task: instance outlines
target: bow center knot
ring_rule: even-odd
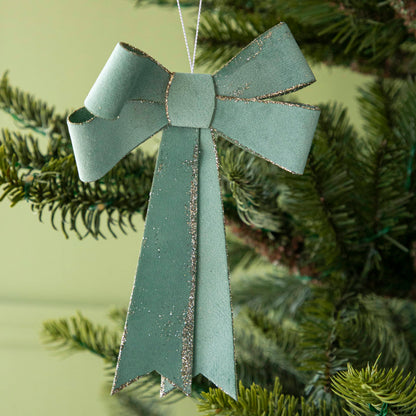
[[[180,127],[209,128],[215,111],[215,100],[216,96],[213,78],[210,74],[173,73],[166,91],[166,114],[170,125]]]

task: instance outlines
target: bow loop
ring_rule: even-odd
[[[303,173],[320,113],[319,108],[308,105],[273,101],[263,102],[251,100],[233,99],[224,97],[217,98],[215,115],[212,124],[213,128],[224,135],[232,142],[247,151],[263,158],[293,173],[299,174]]]
[[[131,100],[140,100],[156,102],[163,104],[165,100],[165,93],[170,77],[170,72],[152,58],[143,52],[125,43],[118,43],[113,51],[89,93],[85,101],[85,107],[92,113],[100,118],[109,119],[116,119],[119,115],[125,103]]]
[[[280,23],[259,36],[231,60],[213,76],[217,89],[217,94],[221,96],[227,96],[239,98],[264,98],[281,95],[304,87],[314,82],[315,78],[286,23]]]
[[[103,176],[123,157],[136,147],[167,125],[167,120],[164,105],[156,103],[129,101],[124,106],[117,120],[107,120],[95,117],[84,107],[71,114],[68,118],[68,126],[80,179],[85,182],[95,181]]]

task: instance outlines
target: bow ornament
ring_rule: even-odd
[[[77,167],[82,181],[97,181],[129,152],[162,129],[163,133],[154,175],[139,262],[123,335],[112,392],[118,391],[141,376],[155,370],[162,376],[161,394],[165,394],[175,387],[190,395],[193,376],[201,374],[236,399],[235,356],[228,270],[216,148],[212,133],[217,132],[238,146],[294,173],[303,172],[319,116],[319,109],[308,105],[262,100],[297,90],[315,81],[311,71],[286,24],[281,23],[258,37],[214,75],[171,73],[145,53],[122,42],[116,46],[85,101],[85,106],[70,115],[68,121]]]

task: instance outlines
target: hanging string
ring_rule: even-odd
[[[177,4],[179,13],[180,20],[183,32],[188,58],[188,59],[190,66],[191,74],[194,70],[196,53],[197,45],[198,34],[199,32],[200,18],[202,6],[202,0],[199,1],[198,15],[197,18],[196,32],[194,44],[193,54],[192,61],[191,58],[190,51],[187,37],[185,29],[183,17],[181,8],[179,0],[177,0]]]
[[[200,20],[202,5],[202,0],[200,0],[199,4],[197,20],[196,32],[195,36],[194,45],[193,58],[191,70],[191,73],[193,73],[195,64],[196,53],[198,36],[199,30]]]

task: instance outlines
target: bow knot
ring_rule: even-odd
[[[166,113],[170,125],[180,127],[209,128],[215,111],[215,89],[213,77],[208,74],[173,73],[171,77],[166,92]]]

